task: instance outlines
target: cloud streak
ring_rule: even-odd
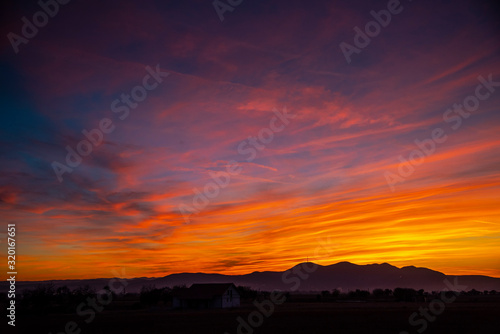
[[[238,274],[261,270],[283,270],[313,255],[319,237],[334,239],[337,246],[329,258],[319,260],[320,265],[349,260],[356,263],[388,262],[395,265],[425,266],[451,274],[477,273],[500,277],[500,262],[492,255],[500,252],[499,168],[500,95],[494,94],[420,166],[393,194],[388,188],[382,172],[397,167],[397,157],[414,149],[414,138],[426,138],[432,129],[441,125],[443,112],[475,90],[478,75],[492,73],[496,81],[500,79],[498,31],[486,2],[460,1],[454,4],[421,0],[394,20],[351,64],[347,64],[337,45],[351,35],[352,27],[368,20],[370,9],[361,0],[343,4],[323,0],[312,6],[300,1],[249,3],[241,6],[221,23],[209,2],[193,1],[190,5],[147,1],[138,9],[132,1],[71,3],[15,59],[2,51],[2,62],[9,87],[1,93],[6,112],[1,134],[0,212],[5,222],[17,223],[23,268],[19,280],[109,277],[109,267],[124,267],[130,276],[159,276],[186,270]],[[49,164],[65,157],[64,146],[79,142],[82,128],[91,129],[103,118],[117,119],[109,104],[139,83],[146,66],[159,63],[171,75],[139,106],[60,184]],[[244,168],[211,203],[186,225],[177,207],[192,197],[192,188],[201,187],[230,160],[237,160]],[[238,152],[238,145],[268,125],[275,109],[285,105],[297,117],[249,163]],[[6,29],[18,23],[9,20]]]

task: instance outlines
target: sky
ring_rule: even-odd
[[[116,270],[128,277],[157,277],[180,272],[243,274],[255,271],[284,270],[307,260],[323,265],[346,261],[361,264],[386,262],[399,267],[411,265],[430,268],[452,275],[476,274],[500,277],[500,16],[497,4],[483,0],[326,1],[265,0],[218,2],[195,0],[93,1],[75,0],[47,8],[51,15],[38,14],[42,9],[36,1],[20,1],[2,5],[0,60],[1,81],[0,176],[1,253],[6,257],[7,224],[16,224],[17,280],[81,279],[116,276]]]

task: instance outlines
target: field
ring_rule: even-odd
[[[265,333],[269,334],[286,333],[320,334],[325,333],[399,333],[403,331],[415,333],[422,328],[422,321],[416,327],[409,324],[409,316],[421,307],[428,308],[430,303],[362,302],[346,302],[342,303],[322,302],[287,302],[276,307],[273,313],[262,321],[256,316],[253,323],[257,326],[238,330],[237,318],[242,317],[248,323],[248,316],[257,310],[255,306],[247,302],[237,309],[223,310],[173,311],[163,307],[136,310],[122,309],[113,304],[95,315],[95,319],[88,324],[75,313],[40,316],[36,315],[26,316],[19,315],[16,328],[18,333],[64,333],[65,324],[70,321],[76,321],[78,328],[71,328],[67,333],[137,334],[172,333],[178,334],[205,333],[229,334],[242,333]],[[500,332],[500,300],[495,298],[487,301],[459,301],[447,305],[443,312],[432,322],[428,322],[424,333],[473,333],[484,334]]]

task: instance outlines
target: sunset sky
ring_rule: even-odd
[[[116,276],[113,270],[123,271],[128,277],[161,276],[181,272],[240,274],[266,270],[284,270],[307,259],[323,265],[346,261],[363,264],[387,262],[397,266],[418,265],[451,274],[479,274],[500,277],[500,18],[492,1],[401,0],[398,14],[391,14],[391,21],[347,62],[340,46],[343,42],[355,47],[355,29],[375,20],[370,11],[387,10],[389,1],[283,1],[245,0],[219,18],[211,0],[137,1],[72,1],[63,5],[27,43],[19,44],[17,54],[7,36],[11,32],[21,36],[24,16],[33,23],[33,15],[41,9],[35,0],[4,6],[1,30],[0,206],[2,255],[6,259],[6,233],[9,222],[17,224],[18,280],[78,279]],[[86,138],[82,131],[101,127],[114,127],[79,165],[57,177],[53,161],[66,166],[67,146],[76,151],[78,143]],[[190,216],[178,208],[192,207],[197,193],[215,184],[212,175],[225,175],[229,165],[238,169],[223,188],[210,189],[219,193]],[[411,173],[401,165],[418,147],[415,141],[430,143],[436,128],[442,132],[431,153],[417,156]],[[473,111],[453,112],[453,105],[479,101]],[[145,99],[130,107],[119,99],[132,93]]]

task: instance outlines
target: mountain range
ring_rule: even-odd
[[[324,266],[306,262],[297,265],[283,272],[273,271],[255,272],[243,275],[232,275],[197,273],[185,273],[171,274],[164,277],[150,278],[146,277],[127,279],[126,292],[139,292],[143,286],[154,286],[158,288],[184,285],[189,286],[194,283],[222,283],[231,282],[236,285],[247,286],[255,290],[268,291],[276,290],[289,291],[317,291],[337,289],[344,292],[357,289],[366,290],[372,290],[378,288],[386,289],[403,288],[423,289],[427,291],[439,291],[448,289],[468,291],[474,289],[479,291],[490,290],[500,291],[500,278],[477,275],[464,275],[458,276],[448,275],[426,268],[410,266],[399,268],[387,263],[377,264],[361,265],[345,262]],[[98,279],[34,281],[17,282],[17,290],[30,289],[44,283],[52,283],[55,287],[66,286],[71,289],[87,285],[98,290],[109,284],[111,278],[102,278]],[[3,287],[0,291],[5,292]]]

